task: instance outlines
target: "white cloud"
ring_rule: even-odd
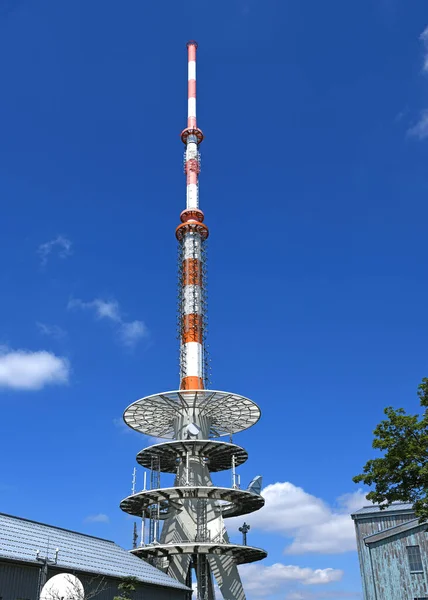
[[[424,55],[423,70],[428,73],[428,26],[427,26],[420,36],[420,40],[421,40],[424,46],[424,51],[425,49]]]
[[[77,309],[90,310],[94,311],[96,318],[101,320],[103,319],[108,320],[114,324],[118,338],[122,345],[130,349],[134,348],[139,341],[148,336],[148,330],[144,322],[137,320],[129,322],[123,319],[119,305],[117,301],[113,300],[107,301],[99,298],[89,302],[84,302],[79,299],[71,299],[68,304],[68,309]]]
[[[411,127],[408,131],[408,135],[414,137],[418,138],[420,140],[426,139],[428,136],[428,109],[426,109],[421,112],[420,117],[416,124]]]
[[[114,426],[123,433],[128,433],[132,431],[132,429],[128,427],[122,418],[114,418],[113,421]]]
[[[428,136],[428,108],[421,111],[418,121],[412,126],[408,129],[407,134],[412,137],[422,140],[426,139]],[[423,67],[422,68],[423,72],[428,73],[428,25],[419,37],[424,47]]]
[[[169,441],[164,438],[156,437],[145,435],[144,434],[145,441],[147,445],[148,446],[163,443],[165,443],[165,441]]]
[[[124,346],[130,347],[134,347],[137,342],[142,338],[146,337],[148,333],[146,325],[142,321],[136,320],[131,322],[122,322],[118,333],[121,340]]]
[[[96,299],[90,302],[84,302],[80,299],[71,299],[68,304],[68,309],[87,309],[94,310],[95,314],[98,319],[107,319],[119,324],[121,321],[119,306],[117,301],[107,301],[100,299]]]
[[[343,574],[342,570],[330,568],[320,569],[314,569],[301,567],[294,565],[286,565],[279,563],[268,566],[251,564],[240,567],[240,571],[245,589],[249,596],[260,597],[268,597],[283,590],[285,585],[295,583],[299,583],[305,585],[320,585],[338,581],[342,578]]]
[[[108,515],[101,513],[99,513],[94,515],[90,515],[85,518],[85,522],[94,523],[108,523],[109,519]]]
[[[91,307],[91,304],[95,308],[96,312],[98,318],[102,319],[103,318],[109,319],[115,322],[121,322],[119,307],[118,303],[115,301],[104,301],[100,299],[96,299],[91,303],[87,303],[87,307]],[[85,303],[82,303],[82,307],[85,307]]]
[[[355,550],[356,546],[354,526],[350,514],[367,503],[364,493],[360,490],[354,493],[341,496],[337,501],[336,507],[331,507],[321,499],[310,494],[289,482],[278,482],[263,489],[262,495],[265,499],[265,506],[259,511],[252,515],[251,524],[252,529],[260,529],[264,531],[277,533],[293,540],[285,549],[285,554],[294,554],[313,553],[328,554],[341,553]]]
[[[70,369],[69,361],[63,357],[59,357],[47,351],[40,351],[32,352],[25,350],[11,350],[3,346],[0,350],[0,388],[7,388],[17,390],[38,390],[48,385],[59,384],[65,384],[69,381]]]
[[[60,339],[65,338],[67,334],[65,330],[58,326],[54,325],[49,325],[41,322],[37,322],[36,325],[38,329],[41,334],[56,339]]]
[[[58,235],[57,237],[49,241],[42,244],[38,247],[38,253],[40,257],[41,265],[46,266],[49,255],[56,249],[58,252],[58,256],[63,259],[66,258],[72,254],[72,242],[66,237],[62,235]]]
[[[358,510],[364,506],[372,505],[371,501],[367,500],[366,495],[360,488],[355,492],[349,493],[341,495],[337,500],[337,504],[340,508],[341,511],[345,511],[347,514],[351,514]]]

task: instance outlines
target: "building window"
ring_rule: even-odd
[[[407,546],[407,550],[409,562],[409,567],[411,572],[422,572],[423,568],[419,544],[414,546]]]

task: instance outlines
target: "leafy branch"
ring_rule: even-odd
[[[418,388],[418,395],[421,406],[424,410],[421,416],[408,414],[401,408],[395,409],[388,406],[384,411],[387,418],[378,424],[374,432],[373,448],[382,452],[383,456],[368,461],[363,468],[363,472],[352,479],[356,483],[362,483],[373,488],[367,495],[368,499],[379,505],[382,510],[395,501],[412,503],[415,511],[421,522],[428,520],[428,378],[424,378]]]

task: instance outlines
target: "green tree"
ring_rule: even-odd
[[[387,418],[380,423],[374,431],[373,448],[381,451],[383,456],[368,461],[363,468],[363,473],[352,478],[355,483],[363,483],[374,488],[368,493],[367,498],[375,503],[386,507],[395,501],[412,502],[415,512],[421,521],[428,521],[428,378],[424,378],[418,388],[418,394],[421,405],[424,409],[422,415],[408,415],[402,408],[396,409],[388,406],[384,411]]]
[[[129,576],[122,579],[122,582],[118,586],[118,591],[121,592],[119,596],[115,596],[113,600],[132,600],[133,594],[137,588],[140,582],[137,578],[132,576]]]

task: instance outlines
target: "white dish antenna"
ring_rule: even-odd
[[[40,597],[40,600],[84,600],[85,595],[83,585],[79,579],[74,575],[67,573],[61,573],[49,579],[43,587]]]
[[[186,430],[189,435],[193,437],[195,437],[199,434],[201,430],[200,429],[196,424],[192,423],[190,423],[186,428]]]

